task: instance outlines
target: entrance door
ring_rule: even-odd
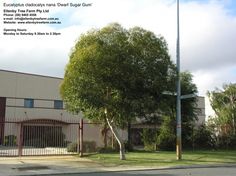
[[[5,116],[6,104],[6,97],[0,97],[0,145],[4,144],[3,143],[4,137],[4,127],[5,123],[4,125],[5,120]]]

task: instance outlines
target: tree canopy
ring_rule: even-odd
[[[225,84],[224,86],[223,84],[223,89],[216,88],[214,91],[208,92],[208,96],[212,107],[215,112],[216,116],[216,121],[220,126],[224,126],[226,125],[229,131],[235,135],[235,129],[236,107],[236,84]]]
[[[92,119],[96,118],[101,119],[105,118],[113,133],[115,128],[121,127],[130,119],[158,112],[160,103],[163,98],[163,92],[171,89],[173,78],[175,74],[175,68],[169,57],[167,44],[163,37],[155,35],[153,32],[145,30],[139,27],[135,27],[130,29],[124,29],[121,25],[114,23],[100,29],[93,29],[80,36],[71,53],[69,62],[66,67],[64,78],[61,88],[61,94],[69,111],[76,112],[82,111],[85,118]],[[115,136],[122,149],[122,143],[116,133]]]
[[[176,129],[175,131],[176,125],[176,96],[171,95],[173,96],[167,94],[161,104],[162,117],[160,118],[159,119],[160,128],[159,133],[157,139],[157,145],[159,149],[166,150],[171,150],[175,149],[176,133]],[[192,144],[193,126],[195,126],[195,122],[197,121],[197,115],[198,111],[197,106],[197,97],[194,97],[190,98],[181,100],[181,108],[182,130],[182,139],[183,147],[187,148],[191,147]],[[196,94],[198,93],[197,86],[193,82],[192,75],[190,72],[186,71],[187,72],[182,72],[180,73],[181,81],[181,95]],[[172,87],[176,88],[175,87],[175,82],[172,82]]]

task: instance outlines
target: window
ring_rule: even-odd
[[[61,100],[54,100],[54,109],[63,109],[63,101]]]
[[[24,99],[24,107],[27,108],[33,108],[34,106],[34,100],[32,99]]]

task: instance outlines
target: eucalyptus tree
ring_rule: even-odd
[[[235,123],[236,117],[236,84],[230,83],[231,84],[227,84],[223,85],[223,89],[216,88],[214,91],[208,91],[208,96],[212,107],[215,112],[216,116],[216,120],[215,121],[221,126],[229,126],[230,128],[231,133],[235,135],[236,125],[236,121]]]
[[[127,29],[116,23],[98,29],[93,29],[80,36],[71,53],[69,62],[66,67],[64,78],[61,88],[61,94],[66,104],[68,110],[74,112],[82,112],[85,118],[92,120],[96,119],[105,120],[111,131],[114,135],[120,147],[120,159],[125,159],[124,142],[117,130],[123,127],[131,120],[149,114],[153,114],[158,112],[158,107],[162,99],[164,91],[169,89],[170,82],[172,75],[175,71],[175,67],[169,57],[167,44],[163,37],[157,36],[152,32],[138,27]]]

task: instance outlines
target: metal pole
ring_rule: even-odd
[[[177,0],[177,40],[176,55],[177,73],[177,100],[176,119],[177,123],[176,130],[176,138],[177,136],[176,143],[176,148],[177,160],[181,160],[182,158],[182,147],[181,130],[181,91],[180,74],[180,49],[179,32],[179,0]]]
[[[23,124],[24,123],[20,122],[20,130],[19,128],[20,132],[18,144],[18,156],[22,156],[23,146]]]
[[[80,144],[79,142],[80,148],[80,157],[83,157],[83,119],[80,119],[80,136],[79,134],[80,138]]]
[[[77,141],[77,153],[81,154],[80,153],[80,122],[78,125]]]

